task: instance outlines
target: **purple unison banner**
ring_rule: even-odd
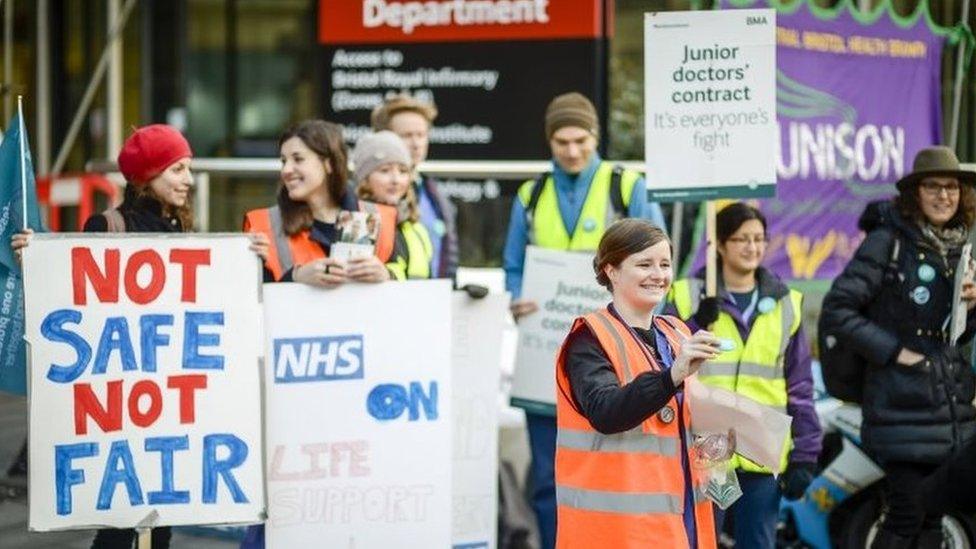
[[[785,279],[832,279],[842,270],[863,238],[856,225],[866,203],[894,195],[894,183],[910,169],[916,151],[941,141],[941,52],[948,31],[932,24],[924,0],[915,15],[903,19],[884,7],[868,15],[855,14],[845,0],[836,9],[824,10],[802,0],[787,6],[771,0],[722,2],[724,8],[777,8],[777,116],[780,135],[777,168],[777,198],[760,201],[759,206],[768,217],[770,240],[765,265]]]

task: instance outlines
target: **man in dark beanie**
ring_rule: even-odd
[[[602,160],[596,150],[600,134],[599,118],[593,105],[583,94],[572,92],[557,96],[548,105],[545,115],[545,132],[552,154],[552,170],[522,184],[513,203],[503,258],[507,288],[513,299],[511,310],[516,319],[538,311],[538,303],[520,298],[526,246],[531,245],[558,250],[595,252],[606,228],[612,221],[625,217],[646,218],[664,229],[664,219],[659,204],[647,202],[645,182],[639,174]],[[556,499],[554,479],[554,465],[556,430],[555,408],[552,404],[550,414],[540,414],[537,408],[526,411],[532,457],[531,475],[532,505],[537,515],[544,549],[554,548],[556,531]],[[552,368],[540,363],[539,368]]]

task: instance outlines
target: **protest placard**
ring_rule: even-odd
[[[455,292],[453,300],[453,347],[452,368],[454,425],[453,470],[453,514],[452,547],[493,549],[496,545],[497,530],[498,442],[498,401],[504,332],[507,324],[509,298],[508,294],[492,294],[480,299],[472,299],[462,292]]]
[[[543,413],[553,413],[556,399],[555,366],[556,355],[576,318],[605,306],[611,301],[611,294],[596,282],[592,265],[593,257],[591,253],[568,252],[529,246],[526,251],[522,297],[537,302],[539,311],[518,320],[519,339],[516,365],[511,394],[513,404]]]
[[[776,18],[774,9],[724,11],[682,11],[645,14],[645,147],[647,186],[652,200],[683,201],[722,198],[769,197],[775,194],[777,152],[775,36]]]
[[[35,235],[23,258],[26,308],[26,337],[30,358],[29,501],[31,530],[260,522],[264,509],[261,425],[260,359],[263,355],[259,264],[246,236]]]
[[[352,284],[330,291],[290,283],[265,284],[266,368],[266,434],[268,513],[266,540],[268,547],[394,547],[408,544],[415,547],[449,547],[451,542],[452,433],[451,348],[451,288],[446,280],[378,284]]]

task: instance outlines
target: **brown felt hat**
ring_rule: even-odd
[[[934,146],[919,150],[914,159],[912,172],[906,175],[896,183],[897,189],[902,192],[919,182],[926,177],[955,177],[963,184],[976,185],[976,172],[960,169],[960,165],[957,157],[953,150],[945,146]]]
[[[570,92],[556,97],[550,102],[546,110],[545,119],[545,130],[547,139],[551,139],[553,134],[561,128],[570,126],[582,128],[590,133],[595,137],[599,137],[599,121],[595,108],[590,100],[580,93]]]

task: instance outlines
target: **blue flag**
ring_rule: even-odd
[[[22,134],[20,116],[16,114],[11,121],[0,145],[0,281],[2,292],[0,296],[0,390],[15,394],[26,395],[26,357],[24,337],[24,311],[23,288],[20,269],[9,244],[12,235],[23,228],[23,204],[26,199],[28,226],[38,232],[43,231],[37,199],[33,166],[26,134]],[[23,163],[26,176],[26,194],[22,192],[21,166],[22,162],[21,144],[23,138]]]

